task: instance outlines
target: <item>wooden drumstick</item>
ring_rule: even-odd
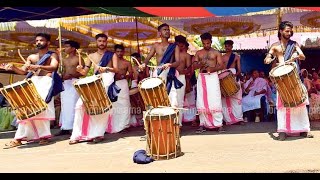
[[[138,66],[140,66],[141,65],[138,60],[134,57],[130,57],[135,60]]]
[[[81,54],[82,50],[78,49],[75,50],[77,51],[79,58],[79,65],[82,66],[81,59]]]
[[[93,65],[99,67],[89,56],[87,52],[84,54],[86,54],[88,58],[92,63]]]
[[[147,65],[147,67],[153,68],[157,68],[157,66],[155,66]]]
[[[16,50],[18,51],[18,54],[20,57],[24,62],[25,64],[27,62],[21,54],[20,51],[20,49]]]
[[[167,107],[179,110],[187,110],[189,109],[183,108],[174,107],[166,106],[157,106],[160,107]]]

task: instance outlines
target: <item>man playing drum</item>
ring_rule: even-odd
[[[66,89],[60,94],[61,100],[61,108],[60,117],[59,122],[60,120],[61,131],[58,133],[54,135],[58,136],[61,135],[70,134],[71,135],[73,127],[74,122],[75,108],[76,103],[79,99],[79,95],[73,85],[74,82],[82,75],[78,72],[76,68],[79,64],[79,63],[84,64],[84,62],[82,58],[78,55],[77,51],[80,47],[80,43],[70,40],[64,42],[64,50],[67,55],[67,57],[62,61],[64,70],[62,76],[64,89]]]
[[[310,130],[310,126],[307,108],[305,106],[309,104],[308,97],[301,105],[294,107],[284,107],[282,102],[279,96],[279,92],[277,90],[277,104],[276,102],[277,110],[277,119],[278,125],[277,130],[279,134],[278,139],[282,141],[286,139],[287,135],[296,133],[300,133],[300,136],[305,137],[312,138],[314,135],[309,134]],[[288,21],[284,21],[280,23],[278,33],[279,42],[273,43],[264,61],[267,64],[269,64],[276,59],[277,59],[280,66],[288,62],[294,62],[299,72],[298,60],[305,60],[305,57],[297,42],[291,40],[293,33],[293,24]],[[302,82],[299,80],[300,84]],[[301,87],[305,88],[304,86]]]
[[[161,39],[161,43],[155,43],[151,48],[150,52],[146,58],[143,64],[138,67],[142,70],[144,70],[146,66],[149,62],[152,57],[156,54],[156,58],[158,66],[151,74],[151,77],[160,77],[166,81],[167,87],[167,92],[168,92],[171,105],[177,107],[177,100],[176,89],[182,88],[183,84],[176,78],[176,69],[180,62],[179,53],[180,55],[179,48],[175,43],[169,43],[170,33],[169,24],[162,24],[158,27],[158,31]]]
[[[226,97],[222,96],[222,100],[223,112],[224,120],[228,126],[230,124],[240,123],[242,125],[244,124],[243,120],[242,105],[241,103],[242,99],[242,89],[240,88],[238,92],[230,97]],[[235,73],[235,77],[239,76],[241,72],[240,60],[240,56],[232,52],[233,45],[233,41],[231,40],[226,40],[224,44],[226,53],[222,56],[222,60],[224,65],[225,70],[230,70],[234,75]],[[240,87],[240,82],[234,82],[239,84]]]
[[[62,81],[57,73],[59,59],[57,54],[53,52],[48,50],[50,43],[50,35],[43,33],[38,33],[35,37],[36,48],[38,49],[38,53],[29,55],[24,65],[20,68],[15,66],[11,64],[6,64],[6,70],[12,70],[18,74],[24,75],[27,74],[27,78],[31,78],[31,79],[42,99],[48,104],[48,108],[44,111],[39,114],[27,119],[22,120],[18,120],[19,124],[13,141],[7,143],[5,148],[10,148],[22,145],[21,141],[24,140],[31,141],[40,140],[39,143],[41,145],[47,144],[48,140],[51,136],[50,125],[50,120],[55,120],[55,111],[54,106],[53,97],[62,91],[63,91]]]
[[[95,143],[101,142],[104,138],[104,134],[107,128],[108,124],[112,117],[112,110],[109,110],[108,112],[96,115],[90,115],[86,113],[85,108],[83,101],[79,98],[75,108],[75,116],[72,134],[70,139],[69,144],[75,144],[82,140],[87,141],[91,141],[91,140]],[[115,54],[107,50],[107,41],[108,37],[104,34],[97,34],[95,38],[98,49],[95,53],[89,54],[88,59],[85,64],[85,66],[81,65],[77,66],[77,71],[83,75],[86,76],[92,64],[93,64],[95,74],[100,74],[103,80],[105,91],[108,92],[109,87],[115,86],[114,79],[114,73],[118,72],[117,65],[117,58]],[[108,93],[109,99],[116,100],[116,96],[114,97]]]
[[[205,33],[200,36],[204,48],[198,51],[195,55],[195,61],[198,62],[194,64],[195,69],[200,68],[200,72],[198,76],[197,85],[197,97],[196,104],[199,115],[200,123],[200,127],[197,131],[197,133],[201,133],[205,131],[205,128],[214,129],[218,128],[219,132],[223,132],[222,124],[223,118],[222,109],[221,94],[219,81],[217,71],[221,70],[223,69],[222,60],[222,56],[220,52],[216,50],[211,47],[212,41],[212,35],[209,33]]]

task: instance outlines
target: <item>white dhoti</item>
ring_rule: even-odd
[[[131,119],[130,111],[131,107],[130,103],[129,90],[128,83],[126,79],[122,79],[124,80],[120,80],[116,81],[116,85],[121,89],[120,93],[118,95],[118,100],[112,104],[112,117],[110,121],[109,119],[108,126],[108,127],[106,131],[109,133],[116,133],[121,131],[124,129],[128,128],[130,125],[130,117]]]
[[[64,80],[63,85],[65,90],[60,94],[61,100],[61,105],[60,120],[59,124],[61,125],[61,130],[72,130],[73,126],[74,119],[75,113],[75,106],[79,98],[79,95],[73,85],[73,83],[78,79],[74,78],[69,80]]]
[[[42,138],[47,138],[51,137],[50,124],[50,120],[55,120],[55,116],[54,99],[53,97],[52,100],[48,103],[48,107],[46,110],[39,114],[28,119],[22,120],[18,120],[19,125],[18,126],[14,139],[31,141],[34,140],[38,140]],[[32,76],[31,79],[37,91],[43,100],[45,100],[51,86],[52,82],[52,78],[47,76]]]
[[[88,115],[86,112],[85,107],[81,98],[79,98],[76,104],[74,121],[72,135],[71,134],[70,140],[91,140],[95,138],[103,138],[105,132],[107,128],[108,122],[112,117],[112,110],[111,108],[108,112],[97,115]],[[101,75],[105,89],[106,93],[107,93],[109,85],[114,81],[114,73],[110,72],[106,73],[102,73]]]
[[[222,110],[221,94],[220,90],[220,86],[217,72],[209,74],[205,73],[199,73],[198,79],[197,82],[197,98],[196,103],[199,114],[200,124],[200,126],[203,126],[207,128],[217,128],[222,126],[223,117]]]
[[[176,107],[183,108],[184,96],[185,92],[186,82],[185,75],[178,75],[177,78],[183,85],[180,89],[176,89],[174,85],[174,82],[172,82],[172,86],[170,92],[168,96],[169,96],[170,103],[172,107]],[[180,126],[182,126],[182,122],[183,110],[179,110],[179,122]]]
[[[182,121],[185,122],[191,122],[195,120],[196,120],[197,109],[196,108],[196,86],[194,86],[193,88],[192,86],[192,91],[186,94],[185,95],[184,100],[184,104],[183,108],[189,109],[183,112],[183,117]]]
[[[277,128],[277,132],[284,132],[288,134],[291,133],[309,132],[310,130],[310,125],[307,108],[306,105],[310,104],[309,103],[308,97],[305,102],[300,105],[296,107],[290,108],[285,108],[277,92],[277,104],[276,102],[277,110],[277,123],[278,127]]]
[[[228,126],[229,125],[242,121],[243,121],[243,116],[241,100],[242,102],[242,89],[240,88],[238,92],[232,96],[228,97],[226,97],[222,96],[222,100],[223,114],[224,120]],[[236,72],[237,71],[233,68],[228,69],[231,70],[234,75]],[[240,84],[239,85],[240,87]]]

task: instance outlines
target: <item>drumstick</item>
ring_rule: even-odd
[[[27,62],[21,54],[20,51],[20,49],[16,50],[18,51],[18,54],[20,57],[24,62],[25,64]]]
[[[189,109],[183,108],[174,107],[164,106],[157,106],[160,107],[167,107],[179,110],[187,110]]]
[[[140,66],[141,65],[138,60],[134,57],[130,57],[135,60],[138,66]]]
[[[147,65],[147,67],[153,68],[157,68],[157,66],[155,66]]]
[[[75,50],[77,51],[79,58],[79,65],[82,66],[81,59],[81,50],[77,49]]]
[[[89,56],[87,52],[84,54],[86,54],[88,58],[92,63],[93,65],[99,67]]]

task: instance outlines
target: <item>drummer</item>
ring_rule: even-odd
[[[38,53],[29,55],[25,63],[22,67],[17,67],[12,64],[7,64],[5,67],[6,70],[12,70],[16,73],[22,75],[27,75],[26,79],[30,77],[36,89],[40,95],[45,101],[48,105],[48,108],[43,112],[39,114],[28,119],[21,120],[17,119],[19,124],[14,139],[5,145],[5,149],[14,147],[22,145],[22,140],[29,141],[39,141],[39,145],[44,145],[49,143],[48,139],[51,137],[50,124],[50,120],[55,120],[55,115],[54,102],[52,97],[63,91],[62,81],[57,73],[59,58],[55,52],[49,51],[50,42],[51,36],[45,33],[38,33],[35,37],[35,42]]]
[[[80,47],[80,44],[75,41],[69,40],[64,42],[64,48],[65,52],[68,56],[62,61],[64,70],[62,75],[63,81],[63,85],[65,90],[61,93],[61,110],[59,122],[60,128],[61,130],[54,136],[66,135],[66,134],[71,136],[74,122],[75,108],[76,103],[79,98],[79,96],[74,87],[73,84],[78,78],[82,76],[79,72],[76,71],[76,67],[80,64],[78,63],[84,64],[84,61],[81,56],[78,55],[77,51]]]
[[[226,97],[222,96],[223,118],[227,125],[238,123],[242,125],[244,125],[242,109],[242,89],[240,88],[238,92],[232,96],[230,97]],[[224,44],[226,53],[222,56],[222,60],[224,65],[224,68],[230,70],[234,75],[235,73],[235,77],[239,76],[241,72],[240,60],[240,56],[232,52],[233,44],[234,42],[231,40],[226,40]],[[239,88],[241,86],[239,81],[238,83],[235,78],[235,83],[239,84]]]
[[[197,95],[196,104],[198,112],[199,112],[200,126],[196,133],[202,133],[206,131],[206,128],[211,129],[216,129],[220,132],[224,131],[222,122],[223,122],[222,106],[221,99],[219,81],[217,71],[221,70],[223,69],[222,60],[222,56],[220,52],[216,50],[211,47],[212,41],[212,35],[209,33],[203,33],[200,37],[204,48],[196,52],[195,57],[195,61],[198,63],[194,63],[194,69],[200,68],[200,72],[198,76],[197,83]]]
[[[111,110],[105,113],[97,115],[88,115],[85,110],[85,108],[80,97],[76,104],[75,111],[75,115],[73,129],[71,137],[69,143],[70,145],[75,144],[81,141],[89,141],[95,143],[101,142],[104,138],[104,134],[108,125],[108,122],[111,120],[112,114]],[[108,37],[104,34],[97,34],[95,37],[96,41],[97,51],[93,53],[89,54],[88,59],[85,64],[79,65],[77,67],[77,71],[84,76],[86,76],[90,69],[92,63],[94,70],[95,74],[101,73],[102,78],[105,83],[104,87],[107,93],[108,92],[108,88],[114,84],[114,73],[119,71],[118,70],[116,55],[114,53],[107,50],[107,41]],[[112,97],[108,94],[110,100],[115,100],[117,96],[110,98]],[[110,84],[106,84],[107,81]]]
[[[278,94],[277,103],[277,120],[278,124],[277,130],[280,135],[276,138],[282,141],[286,139],[287,136],[292,134],[297,133],[301,136],[311,138],[314,136],[310,134],[310,126],[307,108],[306,107],[309,103],[308,99],[301,105],[297,107],[287,108],[284,107]],[[272,44],[270,49],[264,60],[265,63],[268,64],[277,59],[280,66],[286,62],[294,62],[294,65],[296,65],[299,73],[299,68],[298,61],[305,60],[305,56],[300,48],[298,43],[290,39],[293,35],[293,24],[288,21],[282,21],[279,26],[278,35],[279,41]]]
[[[136,52],[136,53],[131,54],[132,62],[133,62],[133,66],[134,80],[132,80],[131,88],[136,88],[138,84],[141,80],[150,76],[148,71],[141,71],[139,68],[139,64],[140,66],[142,62],[141,60],[141,56],[140,54]]]

